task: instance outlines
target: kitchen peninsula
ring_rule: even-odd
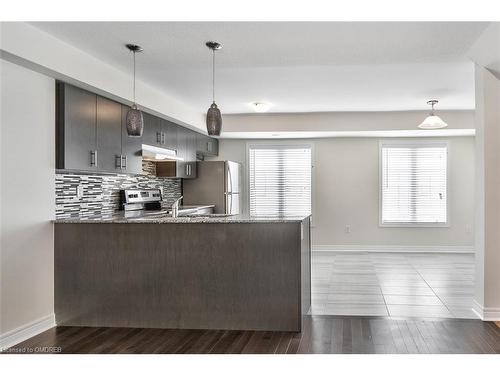
[[[107,218],[73,219],[61,219],[55,221],[55,313],[58,326],[124,327],[300,331],[302,318],[310,309],[310,217],[286,218],[258,218],[241,215],[229,216],[208,215],[199,217],[127,218],[119,214]]]

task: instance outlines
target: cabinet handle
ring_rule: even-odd
[[[161,132],[157,132],[156,135],[157,143],[161,144],[162,142],[162,134]]]
[[[93,150],[91,151],[90,152],[90,166],[97,166],[97,150]]]
[[[187,163],[185,167],[185,172],[186,176],[189,176],[189,166]]]
[[[166,136],[165,138],[165,133],[162,132],[162,144],[165,144],[165,140]]]
[[[206,145],[207,146],[206,149],[208,151],[210,151],[210,142],[207,142]]]

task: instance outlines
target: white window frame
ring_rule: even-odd
[[[450,142],[447,140],[413,140],[409,141],[405,140],[381,140],[379,143],[379,217],[379,227],[429,227],[438,227],[447,228],[451,226],[450,215],[450,209],[449,205],[450,201],[449,197],[450,167]],[[447,221],[443,223],[424,223],[400,222],[384,223],[382,219],[383,202],[382,185],[383,168],[382,163],[382,150],[384,146],[413,147],[446,147],[447,153],[446,180],[446,217]]]
[[[245,185],[246,189],[245,200],[245,205],[248,215],[250,214],[250,170],[249,153],[251,147],[260,147],[264,146],[280,148],[285,148],[290,146],[297,147],[306,147],[311,149],[311,210],[310,219],[311,227],[314,227],[315,199],[315,154],[314,143],[309,142],[286,140],[281,141],[271,140],[266,140],[256,141],[246,142],[246,171],[245,176],[246,180]]]

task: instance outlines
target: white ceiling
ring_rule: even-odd
[[[439,22],[377,23],[344,22],[310,23],[275,22],[271,23],[245,22],[218,23],[156,22],[110,22],[98,23],[56,22],[42,23],[36,22],[34,26],[106,62],[126,71],[131,72],[131,56],[123,44],[131,42],[142,45],[146,51],[137,57],[138,79],[156,87],[203,112],[211,102],[211,54],[204,44],[208,40],[220,41],[225,47],[217,53],[217,85],[216,100],[223,113],[252,113],[249,102],[266,101],[273,103],[272,112],[362,111],[403,110],[425,109],[427,99],[439,98],[441,109],[474,109],[474,82],[473,65],[465,56],[468,49],[489,24],[472,22],[454,23]]]

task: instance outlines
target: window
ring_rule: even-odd
[[[249,159],[249,185],[250,215],[267,217],[286,216],[296,216],[309,215],[311,211],[311,147],[290,145],[277,146],[263,145],[250,145],[248,153]]]
[[[381,226],[410,226],[447,225],[447,144],[430,142],[413,144],[397,142],[380,143],[381,182]]]

